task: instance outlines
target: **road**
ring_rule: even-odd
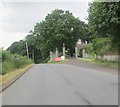
[[[118,76],[106,72],[102,72],[96,69],[89,68],[82,66],[77,66],[65,64],[36,64],[19,79],[2,93],[2,101],[3,105],[118,105]]]

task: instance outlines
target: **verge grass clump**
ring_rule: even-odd
[[[4,75],[8,73],[13,71],[14,70],[19,69],[17,68],[21,68],[32,63],[32,60],[31,60],[25,56],[22,56],[17,54],[13,54],[8,51],[4,51],[3,49],[2,53],[2,57],[1,55],[2,59],[2,72],[1,70],[0,74]]]

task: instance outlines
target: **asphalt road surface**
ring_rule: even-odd
[[[2,101],[3,105],[118,105],[118,76],[107,72],[102,72],[98,69],[93,69],[86,66],[77,66],[65,64],[39,64],[35,65],[13,84],[5,90],[2,94]]]

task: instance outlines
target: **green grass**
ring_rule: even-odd
[[[9,83],[7,82],[9,82],[20,75],[25,72],[31,67],[34,65],[32,64],[26,66],[25,67],[14,70],[11,70],[13,71],[6,73],[8,74],[2,75],[0,75],[0,85],[5,85]]]
[[[54,61],[47,62],[50,64],[60,64],[64,63],[68,61],[66,58],[65,60],[57,62],[53,60]]]
[[[2,53],[0,50],[0,54],[2,54],[2,56],[0,56],[0,64],[2,68],[2,70],[0,70],[0,76],[1,74],[4,75],[17,69],[22,68],[25,66],[26,66],[33,63],[31,59],[27,58],[26,56],[22,56],[17,54],[12,54],[12,53],[8,51],[2,50]]]
[[[118,68],[118,62],[117,61],[113,61],[103,60],[98,60],[90,58],[80,58],[77,60],[82,60],[87,62],[94,63],[101,65],[109,66],[114,68]]]
[[[2,62],[2,70],[1,74],[4,75],[17,69],[22,68],[27,65],[31,64],[33,62],[30,62],[26,60],[21,60],[23,61],[8,61],[10,62],[6,61]]]

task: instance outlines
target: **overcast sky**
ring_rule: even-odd
[[[36,23],[41,21],[44,20],[44,19],[49,12],[50,14],[52,10],[57,9],[70,10],[68,11],[72,12],[75,17],[79,17],[80,20],[88,22],[84,19],[86,19],[88,15],[87,11],[88,9],[88,3],[87,1],[85,2],[4,2],[0,2],[0,39],[1,39],[0,43],[0,47],[4,47],[5,49],[10,46],[13,42],[18,41],[25,38],[29,31],[33,29],[33,28]]]

